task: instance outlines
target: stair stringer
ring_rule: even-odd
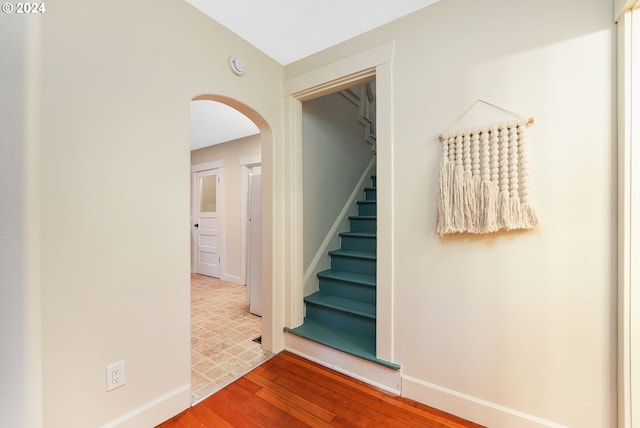
[[[318,249],[308,268],[305,271],[303,279],[303,296],[305,297],[318,291],[319,287],[319,282],[316,276],[321,271],[329,268],[330,264],[330,257],[328,253],[329,248],[338,248],[340,245],[340,238],[339,233],[349,230],[349,216],[354,215],[357,211],[357,201],[362,192],[363,187],[366,181],[371,175],[376,165],[376,156],[374,155],[356,184],[349,198]]]

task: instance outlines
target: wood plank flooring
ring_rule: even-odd
[[[157,428],[264,427],[384,427],[465,428],[481,426],[408,399],[393,395],[287,352],[282,352],[244,376],[196,405],[162,424]]]

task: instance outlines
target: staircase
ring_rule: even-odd
[[[399,365],[376,358],[376,221],[377,217],[376,204],[376,176],[371,176],[371,186],[364,188],[365,199],[357,202],[358,214],[349,217],[350,231],[340,233],[341,248],[329,252],[331,259],[331,268],[317,274],[319,281],[319,291],[305,297],[306,311],[304,322],[300,327],[284,330],[290,333],[392,369],[400,369]]]

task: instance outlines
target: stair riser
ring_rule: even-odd
[[[347,250],[351,250],[364,251],[374,253],[376,253],[376,248],[377,246],[375,238],[364,237],[342,236],[341,239],[341,245],[342,249]]]
[[[377,206],[374,202],[374,204],[368,203],[360,203],[359,201],[358,206],[358,215],[365,216],[376,216],[377,214]]]
[[[375,260],[346,257],[331,255],[331,266],[332,270],[351,272],[370,275],[376,275],[376,262]]]
[[[341,233],[341,250],[328,252],[331,258],[331,269],[318,273],[319,292],[305,297],[306,309],[305,321],[303,325],[291,331],[292,333],[356,356],[380,363],[375,356],[376,340],[376,321],[375,317],[376,291],[375,283],[376,267],[375,255],[377,250],[376,233],[377,227],[376,176],[372,174],[370,187],[364,188],[365,200],[358,201],[357,206],[358,216],[349,216],[350,232]]]
[[[338,329],[351,332],[357,335],[368,337],[375,339],[376,326],[375,325],[375,320],[335,309],[311,304],[306,304],[306,316],[334,329]]]
[[[371,219],[365,218],[350,218],[350,224],[351,232],[364,233],[371,233],[375,234],[377,229],[376,220],[375,218]]]
[[[376,288],[372,286],[326,278],[319,278],[319,288],[322,293],[334,295],[345,298],[372,304],[376,304]]]
[[[366,188],[365,191],[365,199],[368,200],[377,200],[376,193],[376,189],[374,188]]]

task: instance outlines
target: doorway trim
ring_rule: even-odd
[[[633,419],[640,411],[640,373],[638,359],[640,352],[640,299],[637,294],[640,289],[640,262],[637,253],[640,249],[640,187],[632,184],[640,182],[640,129],[638,118],[640,110],[640,42],[640,8],[637,0],[628,10],[623,10],[617,22],[618,38],[618,428],[628,428],[637,426],[639,418]]]
[[[241,206],[240,210],[241,232],[241,277],[240,279],[243,284],[247,284],[247,237],[248,205],[247,201],[248,195],[248,186],[250,169],[262,165],[261,155],[255,155],[251,156],[242,157],[239,159],[240,171],[240,202]]]
[[[376,341],[377,357],[389,361],[394,361],[393,316],[393,251],[394,245],[393,226],[393,172],[392,65],[394,42],[388,42],[288,79],[284,83],[286,134],[280,155],[282,164],[287,166],[284,178],[286,200],[284,201],[286,218],[285,255],[286,264],[283,272],[285,288],[285,307],[284,322],[286,327],[292,328],[302,324],[304,308],[303,297],[303,236],[304,232],[302,186],[303,177],[302,164],[302,102],[338,91],[375,78],[377,97],[377,139],[378,213],[377,240],[378,252],[377,275],[377,316],[378,324]]]

